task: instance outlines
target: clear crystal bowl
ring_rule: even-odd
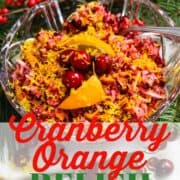
[[[11,78],[10,74],[12,70],[15,66],[17,57],[20,53],[20,45],[28,38],[33,37],[36,33],[42,29],[53,29],[59,31],[64,20],[66,18],[77,8],[80,3],[84,3],[87,1],[81,0],[71,1],[71,0],[59,2],[54,0],[47,3],[43,3],[36,6],[31,9],[28,9],[17,21],[13,26],[9,32],[5,40],[1,50],[1,54],[2,66],[0,74],[0,81],[7,98],[11,104],[21,116],[26,113],[20,105],[19,105],[14,93],[9,84],[11,82]],[[166,88],[168,94],[166,99],[161,102],[157,111],[147,120],[152,121],[156,120],[178,95],[180,92],[180,44],[173,39],[168,39],[166,35],[162,35],[155,33],[150,32],[148,33],[143,33],[142,36],[150,36],[161,43],[161,54],[165,60],[167,65],[164,73],[167,79]],[[127,15],[132,18],[133,18],[137,5],[139,6],[138,16],[148,25],[165,26],[175,26],[174,22],[160,9],[154,4],[148,0],[134,0],[133,3],[127,0],[104,0],[100,1],[105,4],[112,11],[116,13],[120,13],[123,15]]]

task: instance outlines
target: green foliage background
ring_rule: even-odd
[[[157,4],[165,11],[166,11],[171,18],[175,21],[177,26],[180,26],[180,0],[151,0],[153,1]],[[166,111],[159,119],[161,121],[169,121],[180,122],[180,97],[177,98],[177,99]],[[5,96],[2,91],[1,86],[0,89],[0,121],[3,121],[8,120],[10,114],[14,113],[16,114],[13,109],[9,104],[6,99]],[[20,13],[18,14],[9,16],[9,20],[7,24],[0,24],[0,47],[2,43],[4,38],[14,22],[18,19],[21,14]],[[0,0],[0,8],[4,7],[4,0]],[[9,7],[8,7],[10,11],[13,10],[17,10],[17,8]],[[70,2],[69,5],[71,5]],[[69,0],[64,0],[67,1]]]

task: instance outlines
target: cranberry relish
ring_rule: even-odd
[[[156,111],[159,103],[166,97],[164,87],[165,83],[165,79],[163,75],[164,61],[159,54],[160,45],[151,38],[146,38],[142,39],[138,37],[138,33],[132,33],[122,34],[122,30],[133,25],[143,26],[143,22],[138,19],[131,21],[128,17],[124,17],[120,20],[117,15],[111,13],[101,4],[96,2],[92,2],[81,6],[67,19],[63,26],[62,32],[47,31],[43,30],[38,33],[34,39],[27,40],[21,47],[21,55],[17,61],[16,67],[12,73],[12,86],[14,89],[20,105],[27,111],[34,111],[39,120],[68,122],[91,121],[93,117],[102,122],[139,121],[143,121]]]

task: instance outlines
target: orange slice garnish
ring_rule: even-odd
[[[85,34],[81,33],[83,34],[79,34],[72,37],[67,40],[63,43],[63,45],[70,46],[74,44],[76,45],[87,46],[92,47],[97,49],[103,53],[110,54],[108,55],[114,56],[115,54],[111,46],[102,40],[99,39],[93,36]]]
[[[105,98],[105,94],[102,85],[100,81],[97,77],[96,75],[92,75],[87,81],[82,84],[82,86],[77,89],[72,91],[69,97],[68,97],[60,104],[60,108],[67,110],[76,109],[87,107],[91,106],[104,100]]]

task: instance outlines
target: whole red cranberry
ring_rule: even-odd
[[[64,83],[66,87],[71,88],[76,88],[80,87],[84,79],[83,75],[81,73],[74,71],[67,71],[64,76],[63,79],[63,85]]]
[[[91,60],[90,56],[85,52],[87,51],[81,50],[76,50],[75,52],[74,50],[74,54],[72,58],[71,56],[71,64],[75,69],[80,70],[86,70],[91,64]]]
[[[103,22],[111,24],[113,24],[115,19],[114,16],[113,16],[110,14],[106,14],[103,18]]]
[[[110,72],[112,65],[112,61],[110,57],[106,54],[101,54],[103,55],[96,56],[95,59],[95,69],[97,73],[101,75],[101,74],[108,73]]]
[[[0,14],[5,14],[9,13],[9,10],[7,8],[3,8],[1,9],[0,10]]]
[[[163,159],[159,160],[159,161],[156,167],[157,167],[156,170],[156,172],[155,172],[157,176],[161,177],[165,177],[169,175],[173,172],[174,168],[174,166],[172,162],[173,161],[171,161],[167,159]]]

